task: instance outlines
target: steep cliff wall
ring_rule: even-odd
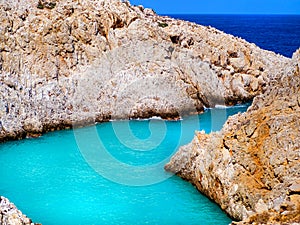
[[[209,134],[197,132],[192,143],[183,147],[179,151],[166,166],[167,170],[174,172],[193,183],[200,191],[216,202],[231,216],[237,220],[245,220],[239,224],[255,223],[260,224],[285,224],[300,223],[300,115],[300,78],[299,69],[300,61],[299,52],[294,54],[294,64],[289,74],[282,74],[281,78],[271,83],[264,94],[254,98],[253,103],[246,113],[230,117],[220,132]]]
[[[3,1],[0,6],[0,141],[28,136],[34,136],[50,130],[115,118],[146,117],[157,115],[167,118],[179,117],[183,114],[201,112],[204,106],[213,106],[217,104],[231,104],[247,101],[267,90],[263,96],[257,97],[248,113],[232,117],[221,132],[209,135],[198,133],[191,145],[182,148],[167,167],[195,184],[200,190],[220,204],[223,209],[236,219],[242,219],[272,221],[298,221],[299,210],[299,125],[299,67],[295,70],[295,61],[299,59],[299,54],[295,54],[294,61],[274,53],[262,50],[255,45],[212,28],[156,15],[152,10],[132,6],[128,3],[115,0],[67,0],[63,1],[26,0],[22,1]]]
[[[115,0],[78,0],[54,1],[23,0],[1,2],[0,11],[0,140],[38,135],[49,130],[72,126],[75,122],[81,124],[120,118],[160,116],[167,118],[178,117],[185,113],[201,112],[204,106],[213,106],[217,104],[232,104],[249,100],[261,92],[270,80],[276,79],[277,71],[285,68],[290,63],[290,59],[260,49],[255,45],[212,28],[156,15],[152,10],[132,6],[128,3]]]

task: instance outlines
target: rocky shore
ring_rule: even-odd
[[[167,170],[175,173],[194,184],[198,190],[220,205],[232,218],[241,222],[232,224],[300,224],[300,104],[300,76],[299,71],[300,59],[299,50],[294,55],[294,68],[291,73],[282,74],[281,78],[270,82],[265,93],[254,98],[253,103],[246,113],[240,114],[230,117],[220,132],[209,134],[197,132],[192,143],[181,148],[166,166]]]
[[[1,196],[0,197],[0,224],[3,225],[34,225],[31,220],[21,213],[16,207],[16,206],[7,199]]]
[[[23,0],[18,2],[14,1],[4,1],[0,7],[0,20],[2,25],[0,31],[0,140],[23,138],[27,136],[37,136],[44,132],[84,124],[116,119],[158,116],[165,118],[175,118],[187,113],[202,112],[204,107],[212,107],[216,104],[233,104],[250,100],[262,92],[268,81],[276,79],[277,71],[285,69],[291,60],[271,52],[263,50],[254,45],[210,27],[206,27],[183,21],[157,16],[151,9],[145,9],[141,6],[133,7],[129,3],[116,0],[77,0],[53,1]]]
[[[296,54],[293,60],[259,48],[254,44],[212,28],[156,15],[152,10],[137,6],[131,6],[127,1],[111,0],[22,0],[0,2],[0,141],[38,136],[45,132],[114,119],[118,119],[159,116],[166,119],[179,117],[185,114],[202,112],[205,107],[212,107],[216,105],[231,105],[248,101],[258,95],[248,113],[231,118],[220,133],[209,135],[198,133],[191,145],[182,148],[167,167],[195,184],[198,189],[217,202],[229,215],[238,220],[244,220],[250,217],[259,222],[257,214],[274,211],[268,218],[275,218],[279,211],[287,221],[291,219],[297,205],[299,169],[297,143],[299,132],[298,112],[299,102],[297,87],[299,68],[299,54]],[[270,156],[275,153],[271,163]]]

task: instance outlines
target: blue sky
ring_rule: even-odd
[[[134,5],[144,5],[145,7],[152,8],[159,14],[182,14],[186,13],[197,14],[300,14],[300,0],[128,0]]]

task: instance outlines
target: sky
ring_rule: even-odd
[[[300,14],[300,0],[129,0],[132,5],[142,5],[148,8],[152,8],[156,13],[161,14]]]

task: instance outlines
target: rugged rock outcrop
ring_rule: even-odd
[[[299,213],[299,182],[295,177],[299,177],[299,143],[297,139],[299,135],[299,116],[298,77],[292,66],[292,60],[268,51],[263,50],[252,44],[212,28],[156,15],[153,11],[140,6],[134,7],[125,1],[111,0],[22,0],[20,1],[1,1],[0,9],[0,141],[38,135],[49,130],[58,129],[115,118],[148,117],[156,115],[166,118],[174,118],[186,113],[202,112],[204,106],[209,107],[219,104],[231,104],[247,101],[264,92],[268,84],[277,88],[269,89],[262,97],[258,97],[247,114],[237,116],[230,119],[222,132],[208,135],[198,133],[191,145],[183,148],[167,167],[193,182],[203,192],[220,204],[223,209],[236,219],[266,220],[297,221]],[[299,51],[294,56],[294,60],[299,59]],[[284,82],[290,83],[291,87],[287,86]],[[286,78],[280,80],[284,73]]]
[[[213,106],[217,104],[232,104],[249,100],[263,91],[266,84],[277,77],[277,72],[290,64],[290,59],[260,49],[255,45],[212,28],[156,15],[152,10],[132,6],[127,2],[115,0],[67,0],[63,1],[29,0],[20,1],[3,1],[0,6],[0,140],[39,135],[43,132],[72,126],[76,123],[82,124],[88,122],[103,121],[113,118],[146,117],[157,115],[166,118],[178,117],[185,113],[201,112],[204,106]]]
[[[294,63],[292,69],[286,74],[282,74],[281,78],[271,82],[265,93],[254,98],[253,103],[246,113],[230,117],[220,132],[208,134],[197,132],[192,143],[181,148],[166,166],[167,170],[174,172],[191,182],[203,193],[220,205],[230,216],[237,220],[244,220],[240,224],[300,224],[300,95],[300,75],[299,71],[300,59],[299,51],[293,55]]]
[[[34,225],[29,218],[28,218],[19,211],[13,203],[12,203],[7,199],[1,196],[0,197],[0,224],[3,225]]]

